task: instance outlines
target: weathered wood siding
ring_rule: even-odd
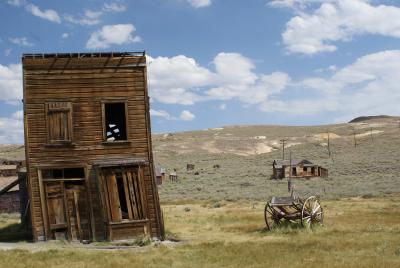
[[[153,176],[149,113],[146,76],[145,57],[131,57],[79,58],[51,58],[37,59],[23,58],[25,136],[27,167],[29,179],[28,184],[30,192],[33,231],[33,235],[36,240],[44,235],[44,222],[40,199],[38,177],[38,170],[39,166],[60,167],[67,165],[85,166],[89,174],[91,204],[93,208],[96,234],[101,237],[104,233],[104,225],[97,181],[93,175],[92,166],[95,161],[109,159],[137,158],[147,160],[151,165],[144,170],[146,196],[152,236],[160,237],[161,228],[158,195]],[[73,137],[71,146],[46,146],[46,124],[45,103],[49,100],[63,100],[72,103],[72,125]],[[103,139],[102,116],[102,101],[112,98],[127,99],[128,115],[127,124],[128,143],[116,144],[104,144]]]

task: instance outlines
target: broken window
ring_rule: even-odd
[[[62,180],[67,179],[65,180],[72,179],[84,179],[85,177],[85,172],[84,168],[80,167],[78,168],[67,168],[49,169],[45,169],[41,170],[43,179],[58,179]]]
[[[114,168],[110,169],[103,169],[100,178],[103,189],[103,194],[107,212],[110,222],[116,222],[146,219],[146,211],[143,190],[144,190],[143,183],[143,175],[140,169],[119,169]]]
[[[70,102],[64,102],[59,101],[55,102],[46,102],[46,119],[47,139],[48,144],[63,144],[72,142],[72,106]]]
[[[118,141],[123,141],[127,140],[126,113],[126,102],[112,102],[110,103],[104,103],[103,111],[104,111],[103,117],[104,119],[104,132],[105,141],[109,142]]]

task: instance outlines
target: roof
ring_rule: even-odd
[[[17,166],[15,165],[0,165],[0,170],[17,170]]]
[[[94,162],[93,165],[101,168],[103,167],[107,167],[126,166],[130,166],[147,165],[148,163],[149,162],[143,159],[109,159],[111,160],[106,160],[98,161]]]
[[[8,176],[6,177],[0,177],[0,190],[4,189],[7,186],[19,178],[16,176]],[[19,190],[19,186],[17,183],[17,185],[10,189],[9,191],[17,191]]]
[[[22,58],[36,59],[43,58],[92,58],[113,57],[119,57],[140,56],[145,56],[145,51],[141,51],[143,52],[108,52],[86,53],[45,53],[27,54],[23,54]]]
[[[299,160],[301,159],[292,159],[290,164],[290,160],[274,160],[274,165],[275,167],[290,166],[296,166],[302,164],[300,165],[309,166],[313,166],[313,163],[305,159]]]

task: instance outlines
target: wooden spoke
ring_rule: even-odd
[[[274,226],[278,225],[281,221],[281,219],[278,212],[268,203],[267,203],[265,207],[264,214],[265,222],[268,230],[271,230]]]
[[[302,210],[302,216],[301,221],[303,226],[309,228],[313,225],[317,223],[322,225],[323,219],[323,210],[320,204],[318,199],[314,196],[309,196],[304,203]]]

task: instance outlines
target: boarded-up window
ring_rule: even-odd
[[[63,144],[72,142],[72,106],[70,102],[46,102],[46,117],[47,139],[48,144]]]
[[[143,171],[139,168],[119,169],[111,168],[113,169],[103,169],[99,178],[102,186],[104,200],[106,207],[108,217],[110,222],[117,222],[137,220],[142,220],[147,218],[146,209],[147,205],[146,204],[144,190]]]

